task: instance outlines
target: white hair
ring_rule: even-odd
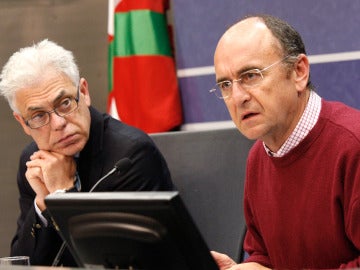
[[[51,72],[65,75],[74,83],[75,87],[79,81],[79,70],[75,62],[73,54],[69,51],[51,41],[44,39],[38,43],[28,47],[22,48],[11,56],[8,61],[4,66],[0,75],[0,94],[6,98],[12,110],[17,112],[17,109],[14,103],[14,97],[17,90],[27,88],[32,86],[43,79]]]

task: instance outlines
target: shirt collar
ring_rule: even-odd
[[[318,94],[313,91],[310,91],[310,96],[307,104],[302,116],[299,121],[297,125],[292,133],[276,153],[272,151],[266,146],[264,142],[263,143],[266,153],[270,156],[277,157],[281,157],[288,153],[300,143],[307,135],[315,125],[319,117],[321,109],[321,98]]]

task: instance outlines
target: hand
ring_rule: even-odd
[[[216,262],[217,263],[220,270],[269,270],[270,268],[265,267],[258,263],[252,262],[237,264],[230,257],[225,254],[220,253],[213,251],[211,251],[211,253]]]
[[[74,186],[74,178],[76,170],[76,164],[73,157],[65,156],[57,153],[41,150],[39,150],[32,155],[27,163],[27,170],[25,175],[29,183],[36,194],[36,203],[42,212],[46,207],[44,201],[45,196],[59,189],[68,189]]]
[[[26,170],[25,176],[34,192],[36,193],[36,198],[35,198],[37,206],[39,207],[41,211],[45,210],[46,206],[45,205],[44,199],[49,193],[48,189],[46,188],[45,184],[42,179],[43,179],[42,172],[40,167],[33,166],[32,167],[30,163],[27,167],[27,172]]]
[[[211,253],[217,264],[220,270],[224,270],[232,268],[231,267],[236,265],[235,261],[233,261],[230,257],[225,254],[220,253],[213,251],[211,251]]]

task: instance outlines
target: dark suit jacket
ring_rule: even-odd
[[[88,192],[95,183],[104,175],[113,168],[115,163],[122,158],[127,157],[131,159],[132,165],[129,170],[122,173],[112,175],[96,187],[95,191],[140,191],[169,190],[173,189],[169,171],[162,155],[149,137],[141,131],[116,120],[105,114],[101,114],[91,107],[91,123],[89,140],[80,154],[78,165],[78,172],[81,182],[81,192]],[[20,194],[20,215],[17,222],[17,230],[11,245],[11,255],[29,255],[32,265],[51,265],[62,243],[62,239],[52,226],[44,226],[35,211],[34,204],[35,194],[25,177],[26,163],[33,152],[39,150],[34,142],[24,149],[21,156],[17,178],[17,182]],[[71,255],[66,249],[60,262],[63,266],[77,266]]]

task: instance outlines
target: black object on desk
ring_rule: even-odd
[[[51,194],[45,200],[46,204],[51,215],[59,229],[61,235],[68,245],[80,267],[99,267],[123,269],[141,269],[198,270],[205,269],[210,270],[218,268],[210,253],[206,244],[181,199],[177,191],[171,192],[111,192]]]

